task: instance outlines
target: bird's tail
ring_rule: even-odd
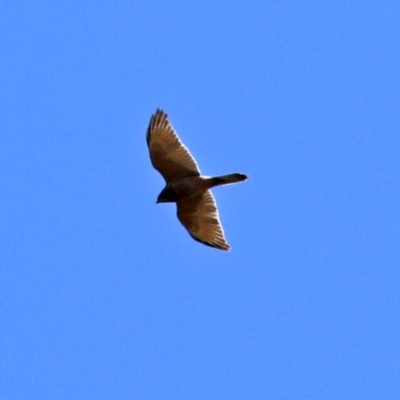
[[[247,180],[249,177],[247,175],[239,173],[234,173],[226,175],[211,178],[212,187],[213,186],[214,186],[230,184],[241,182]]]

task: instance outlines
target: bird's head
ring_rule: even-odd
[[[176,202],[178,200],[175,192],[171,187],[167,185],[160,193],[157,198],[157,204],[160,203]]]

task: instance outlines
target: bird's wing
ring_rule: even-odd
[[[166,113],[158,109],[155,114],[151,117],[146,137],[152,164],[161,174],[167,182],[186,177],[200,175],[200,171],[194,158],[180,140],[169,121]]]
[[[178,218],[194,239],[206,245],[223,250],[229,250],[230,248],[225,238],[222,226],[219,217],[216,203],[211,191],[207,190],[206,192],[198,196],[178,201],[177,204],[177,214]]]

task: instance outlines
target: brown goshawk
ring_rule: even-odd
[[[215,177],[202,176],[196,161],[181,141],[169,121],[166,113],[158,109],[150,120],[146,138],[152,164],[161,174],[166,181],[166,185],[157,198],[157,203],[168,202],[177,202],[177,216],[180,221],[194,239],[206,245],[223,250],[231,249],[225,238],[222,226],[219,217],[215,200],[210,190],[212,187],[240,182],[248,179],[248,175],[237,173]]]

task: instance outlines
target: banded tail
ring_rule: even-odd
[[[241,182],[247,180],[249,177],[247,175],[239,173],[232,173],[234,174],[230,174],[211,178],[212,186],[214,186],[230,184]]]

